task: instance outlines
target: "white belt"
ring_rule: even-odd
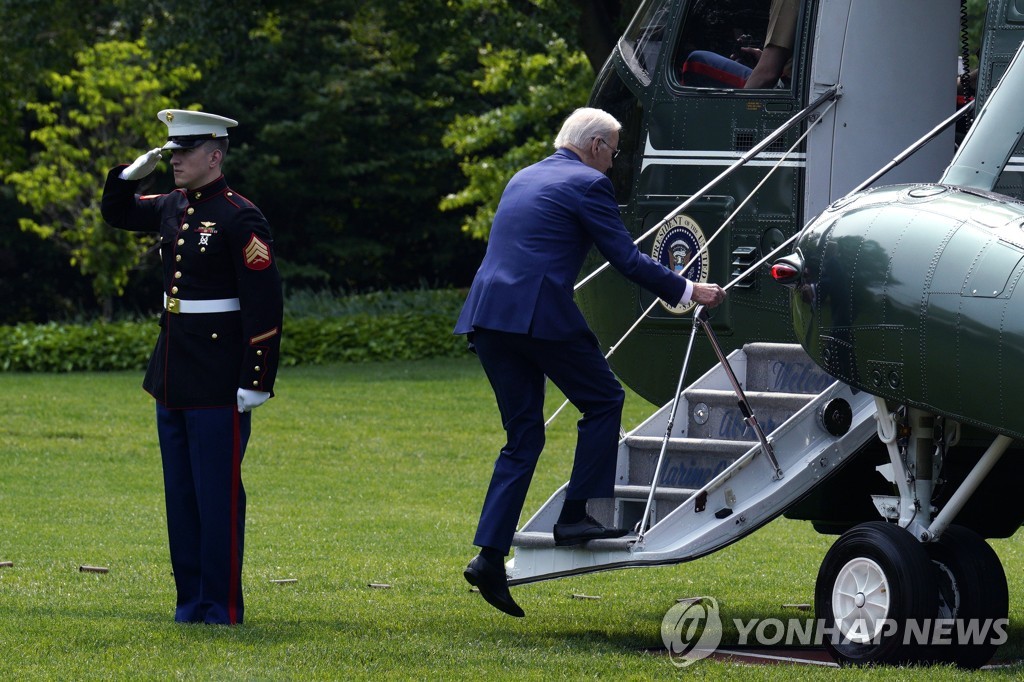
[[[236,311],[240,310],[240,303],[238,298],[203,300],[185,300],[169,297],[164,293],[164,307],[168,312],[176,314],[183,313],[218,313]]]

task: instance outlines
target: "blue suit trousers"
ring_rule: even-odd
[[[240,475],[242,460],[251,431],[251,413],[239,413],[235,407],[196,409],[168,409],[157,402],[157,425],[162,458],[169,544],[177,596],[175,621],[217,624],[242,623],[244,612],[241,583],[246,498]]]
[[[539,455],[544,447],[544,398],[545,376],[551,380],[581,413],[574,462],[567,490],[567,499],[582,500],[612,496],[624,393],[602,354],[592,333],[569,340],[544,340],[525,335],[477,328],[472,337],[476,352],[494,391],[508,441],[499,453],[483,506],[474,543],[480,547],[491,547],[508,554]]]

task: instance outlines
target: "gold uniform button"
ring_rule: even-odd
[[[180,262],[182,258],[181,254],[177,254],[175,258],[176,262]]]
[[[205,253],[206,251],[206,247],[201,247],[200,251],[202,252],[200,253]]]
[[[202,194],[201,192],[197,192],[194,194],[194,198],[197,199],[201,198]]]
[[[187,230],[189,229],[189,225],[186,223],[184,223],[181,229],[183,230]]]
[[[177,294],[178,292],[178,287],[174,286],[173,288],[172,286],[171,293],[173,294]]]
[[[187,213],[188,215],[192,215],[194,212],[194,208],[190,207],[187,209]]]
[[[258,387],[259,386],[259,382],[258,381],[254,381],[253,384],[254,387]]]
[[[218,339],[218,334],[216,333],[212,333],[210,337],[214,340]]]
[[[185,240],[180,238],[177,242],[178,245],[180,246],[184,244],[185,242]]]
[[[176,277],[174,278],[180,278],[182,277],[182,273],[180,271],[176,271],[174,276]]]
[[[262,350],[258,350],[257,353],[258,356],[262,356],[263,352]]]
[[[260,365],[259,367],[258,365],[254,367],[254,370],[258,372],[259,370],[260,372]]]

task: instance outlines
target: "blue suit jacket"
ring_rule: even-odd
[[[573,298],[573,288],[588,252],[593,244],[617,271],[674,305],[684,296],[688,281],[639,251],[622,222],[609,177],[583,163],[575,153],[563,148],[549,157],[518,172],[505,188],[493,221],[487,248],[454,331],[461,335],[479,328],[531,335],[535,338],[561,340],[591,333]]]

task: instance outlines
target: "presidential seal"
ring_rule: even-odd
[[[656,234],[651,253],[652,258],[694,282],[707,283],[709,269],[707,253],[703,250],[706,242],[705,237],[698,223],[685,214],[680,214],[668,221]],[[661,305],[668,311],[674,314],[684,314],[696,305],[693,301],[673,306],[661,300]]]

